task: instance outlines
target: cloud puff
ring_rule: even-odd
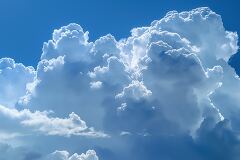
[[[56,30],[55,29],[52,36],[52,40],[49,40],[48,43],[44,43],[43,48],[43,52],[41,58],[42,59],[49,59],[47,60],[61,56],[66,55],[68,61],[89,61],[89,56],[91,55],[88,55],[89,51],[92,47],[92,43],[88,43],[88,32],[84,32],[81,26],[73,23]]]
[[[137,159],[141,160],[150,159],[193,159],[197,160],[226,159],[232,160],[239,159],[239,117],[238,94],[240,82],[234,71],[228,64],[229,58],[238,51],[237,41],[238,37],[235,32],[226,31],[220,16],[208,8],[204,7],[184,12],[170,11],[163,19],[154,21],[147,27],[134,28],[129,37],[116,41],[114,37],[109,34],[98,39],[94,42],[89,41],[88,32],[83,30],[81,26],[73,23],[53,31],[52,39],[44,43],[42,55],[36,69],[13,63],[9,58],[3,61],[16,65],[10,75],[5,78],[3,83],[9,83],[19,90],[19,94],[7,97],[7,101],[1,100],[3,104],[10,105],[14,108],[0,107],[0,112],[3,120],[12,126],[16,126],[15,130],[7,125],[0,124],[7,133],[25,131],[40,133],[47,135],[34,140],[34,145],[44,156],[52,150],[62,150],[66,148],[72,153],[92,148],[96,151],[89,151],[85,154],[80,155],[76,154],[71,155],[66,151],[56,151],[51,154],[52,158],[66,160],[75,159],[86,160],[101,159],[108,160]],[[16,75],[24,78],[21,83],[13,83],[11,77]],[[86,139],[85,135],[97,137],[109,137],[102,139]],[[15,68],[23,68],[25,74],[19,74]],[[48,111],[52,110],[57,117],[53,117]],[[8,67],[3,65],[3,70],[8,70]],[[69,136],[68,140],[61,136]],[[94,128],[88,127],[86,123]],[[5,96],[7,92],[3,92]]]
[[[200,54],[197,56],[202,57],[202,63],[207,63],[204,65],[209,65],[219,59],[223,59],[227,61],[238,49],[237,42],[238,37],[236,33],[225,31],[222,20],[221,21],[221,16],[217,14],[208,8],[202,7],[203,8],[198,8],[188,12],[183,12],[179,13],[175,11],[168,12],[164,18],[159,21],[154,21],[151,26],[158,28],[162,30],[166,30],[170,32],[178,33],[179,35],[183,36],[189,40],[195,46],[200,49]],[[215,39],[219,39],[216,42]]]
[[[68,152],[66,151],[56,151],[51,154],[47,157],[47,159],[52,160],[98,160],[98,158],[95,151],[93,150],[88,150],[85,155],[83,152],[81,155],[79,155],[76,153],[74,153],[74,154],[70,156]]]
[[[15,63],[14,59],[8,58],[1,58],[0,61],[0,91],[1,89],[0,96],[0,104],[10,107],[13,107],[18,101],[20,97],[25,95],[26,93],[27,84],[33,81],[36,73],[33,67],[25,67],[23,64],[19,63]]]

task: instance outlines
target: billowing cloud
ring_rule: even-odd
[[[2,135],[9,133],[16,139],[27,140],[26,136],[22,136],[23,133],[42,133],[38,139],[34,139],[35,134],[27,137],[35,140],[31,143],[38,151],[43,159],[47,156],[57,160],[95,160],[99,159],[106,160],[139,159],[137,160],[182,159],[206,160],[219,159],[235,160],[240,158],[238,151],[240,147],[239,132],[239,98],[240,81],[233,69],[228,64],[228,59],[238,51],[238,38],[237,33],[225,30],[221,17],[206,6],[189,11],[182,12],[172,11],[160,20],[155,20],[149,26],[132,29],[130,36],[118,41],[110,34],[99,38],[94,42],[89,41],[88,32],[83,30],[81,26],[73,23],[55,30],[52,35],[52,39],[44,43],[42,56],[36,69],[19,64],[10,59],[3,59],[0,64],[0,77],[3,94],[6,98],[0,99],[1,103],[7,107],[0,106],[1,119],[12,126],[2,124]],[[17,90],[16,94],[7,94],[13,90],[5,88],[5,83]],[[12,77],[22,78],[18,83],[14,83]],[[85,154],[77,155],[90,148],[94,148]],[[5,72],[10,72],[5,77]],[[29,149],[30,144],[25,146]]]
[[[20,97],[25,95],[26,93],[27,84],[33,81],[35,76],[35,71],[33,67],[26,67],[22,64],[20,63],[15,63],[14,59],[8,58],[1,58],[0,61],[0,91],[1,89],[0,96],[0,104],[5,106],[12,107],[17,103]]]

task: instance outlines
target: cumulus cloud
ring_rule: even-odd
[[[93,150],[89,150],[85,153],[87,154],[83,153],[79,155],[76,153],[74,153],[74,154],[70,156],[69,152],[65,151],[56,151],[50,154],[47,158],[47,159],[52,160],[98,160],[98,158],[95,151]]]
[[[1,58],[0,61],[0,91],[1,89],[0,96],[0,104],[10,107],[14,107],[14,106],[18,101],[20,97],[25,95],[26,93],[27,84],[33,81],[36,73],[35,72],[34,68],[30,66],[28,67],[27,67],[20,63],[16,63],[13,59],[9,58]]]
[[[89,56],[91,55],[88,55],[89,51],[92,47],[93,43],[88,43],[88,32],[84,32],[81,26],[73,23],[56,30],[55,29],[52,36],[52,40],[49,40],[48,43],[44,43],[43,48],[43,52],[41,58],[41,59],[45,59],[49,60],[56,57],[66,55],[68,61],[89,61]]]
[[[6,133],[24,131],[42,133],[47,136],[34,140],[35,146],[46,156],[52,149],[58,150],[49,155],[52,159],[63,160],[95,160],[99,159],[108,160],[137,159],[141,160],[152,159],[190,159],[201,160],[224,159],[235,160],[240,158],[238,151],[240,146],[239,135],[239,98],[240,81],[234,71],[228,64],[230,57],[238,51],[238,38],[237,33],[225,30],[221,17],[207,7],[203,7],[183,12],[172,11],[166,14],[162,19],[153,21],[150,26],[133,28],[130,36],[118,41],[110,34],[99,38],[94,42],[89,41],[88,32],[83,30],[81,26],[73,23],[55,30],[52,35],[52,39],[44,43],[41,58],[36,69],[19,64],[10,59],[1,59],[0,64],[0,80],[2,84],[4,98],[0,100],[2,104],[13,107],[0,107],[1,120],[17,127],[14,131],[10,126],[1,124]],[[16,94],[6,94],[12,90],[5,87],[7,83],[17,90]],[[90,149],[95,148],[81,155],[68,153]],[[107,137],[103,139],[86,139],[82,136]],[[12,77],[21,77],[21,81],[15,84]],[[57,117],[53,117],[49,110],[53,111]],[[60,136],[68,136],[67,140]],[[5,76],[5,72],[10,74]],[[52,135],[50,139],[48,135]],[[56,135],[60,135],[57,139]]]

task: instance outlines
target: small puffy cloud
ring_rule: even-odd
[[[94,89],[98,89],[101,88],[102,84],[102,82],[100,81],[96,81],[94,82],[90,82],[90,88]]]
[[[146,88],[146,87],[143,83],[143,82],[136,81],[132,81],[131,84],[130,84],[126,87],[124,87],[123,91],[115,96],[117,97],[115,98],[125,98],[123,97],[127,98],[140,99],[146,97],[151,96],[152,92]]]
[[[96,152],[93,150],[89,150],[85,153],[83,153],[79,155],[76,153],[74,153],[74,154],[70,156],[69,152],[65,151],[57,151],[59,150],[56,151],[52,153],[48,156],[47,160],[99,160],[97,154],[96,156]]]

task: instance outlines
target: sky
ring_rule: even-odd
[[[13,57],[17,62],[21,62],[27,65],[36,65],[39,60],[39,55],[42,51],[42,43],[51,38],[51,32],[55,29],[73,22],[81,25],[86,30],[90,31],[90,40],[94,41],[96,39],[109,33],[113,34],[118,40],[130,35],[130,30],[135,27],[149,25],[152,21],[161,19],[168,11],[173,10],[181,11],[193,9],[194,8],[207,6],[222,16],[224,21],[224,25],[228,30],[240,32],[240,22],[234,19],[239,12],[239,2],[235,0],[230,3],[226,0],[206,0],[196,1],[188,0],[183,2],[178,0],[160,0],[123,0],[119,1],[107,0],[102,1],[94,0],[73,0],[69,1],[63,0],[43,0],[39,1],[27,0],[1,0],[0,5],[0,23],[1,27],[0,46],[0,57]]]
[[[203,1],[199,2],[191,1],[124,1],[119,2],[107,1],[59,1],[2,0],[0,4],[1,33],[0,42],[0,160],[149,160],[240,160],[240,101],[239,97],[240,85],[240,71],[239,36],[238,5],[228,1]]]

